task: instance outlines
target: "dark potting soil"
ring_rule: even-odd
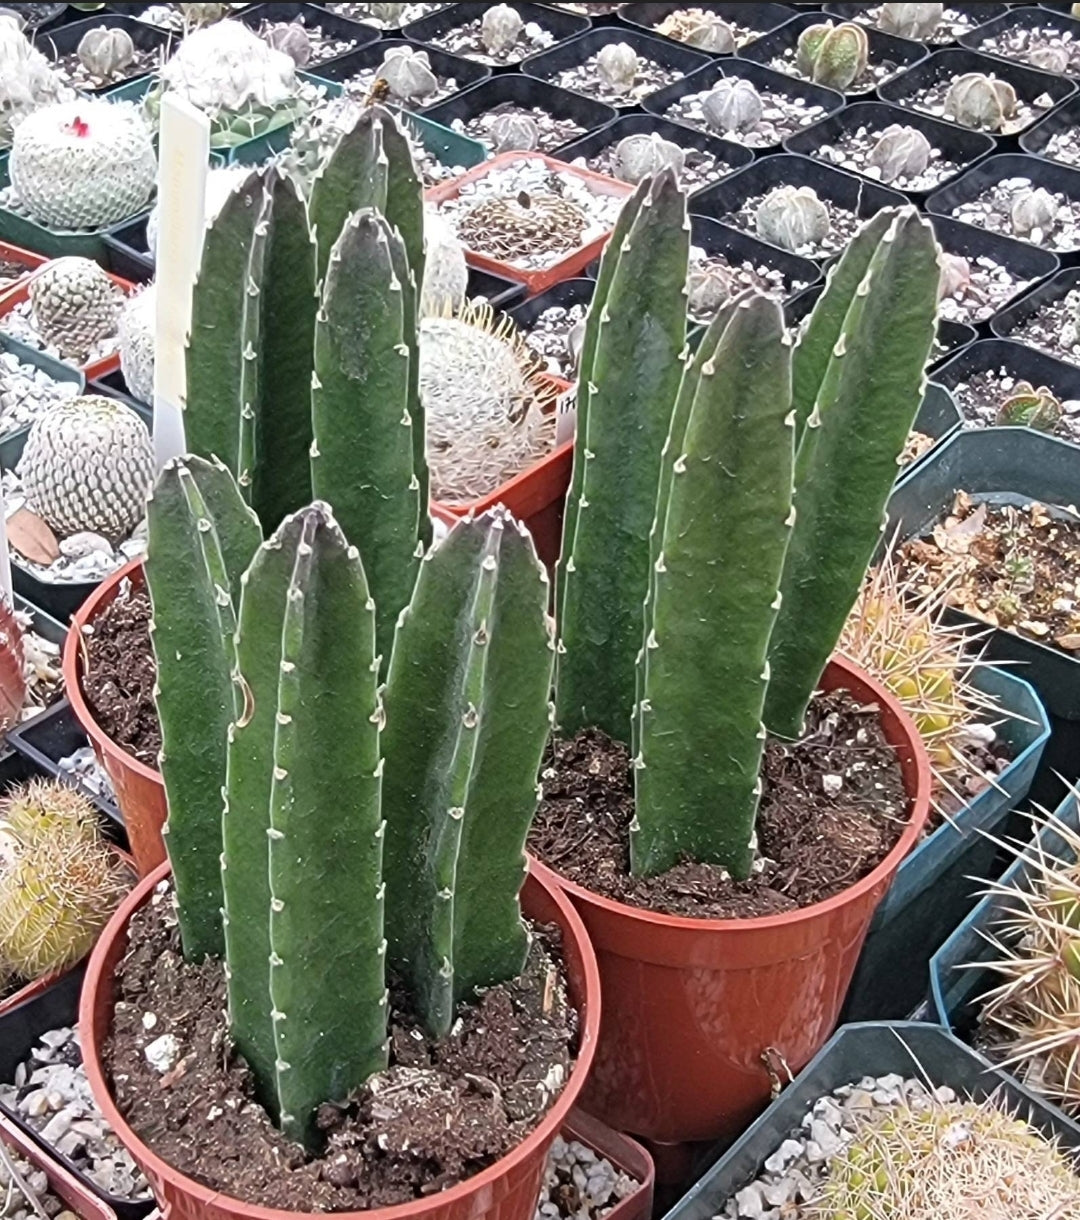
[[[1003,366],[997,370],[980,370],[952,387],[953,397],[963,416],[967,427],[979,428],[997,426],[1001,408],[1023,382]],[[1062,404],[1062,416],[1051,430],[1051,434],[1074,443],[1080,443],[1080,402],[1068,401]]]
[[[254,1096],[253,1079],[244,1061],[230,1048],[225,1021],[226,991],[222,962],[208,958],[199,966],[183,961],[170,892],[163,882],[150,903],[131,919],[129,951],[117,968],[113,1032],[103,1051],[118,1107],[143,1140],[168,1163],[202,1183],[244,1201],[297,1212],[358,1210],[404,1203],[435,1194],[479,1172],[518,1145],[548,1111],[570,1074],[576,1041],[576,1015],[567,998],[557,928],[537,927],[525,972],[515,981],[485,990],[474,1003],[462,1005],[451,1036],[438,1043],[429,1039],[408,1012],[399,989],[390,987],[390,1068],[372,1078],[343,1106],[324,1104],[317,1117],[327,1143],[321,1156],[312,1157],[277,1131]],[[180,1044],[175,1065],[163,1075],[149,1065],[144,1048],[167,1032]]]
[[[153,692],[156,676],[156,665],[149,633],[151,606],[148,594],[139,590],[126,596],[120,594],[94,619],[92,632],[84,633],[86,651],[82,687],[84,696],[97,722],[109,738],[148,766],[157,768],[161,737]]]
[[[122,83],[127,80],[153,71],[162,58],[158,47],[135,47],[133,59],[115,72],[99,75],[91,72],[81,61],[76,51],[61,56],[54,62],[61,76],[76,89],[98,89]]]
[[[1080,290],[1074,289],[1062,297],[1046,301],[1006,336],[1030,346],[1041,349],[1058,358],[1073,364],[1080,364]]]
[[[634,785],[628,747],[591,728],[551,746],[542,773],[543,797],[529,837],[529,849],[555,871],[603,896],[634,906],[673,915],[701,918],[749,918],[792,911],[837,894],[870,872],[890,851],[902,833],[908,805],[899,764],[883,733],[876,705],[860,705],[845,691],[816,696],[807,714],[807,733],[796,743],[769,739],[762,768],[764,787],[756,828],[763,869],[745,882],[733,881],[721,867],[687,861],[658,876],[640,879],[629,875],[629,828],[634,812]]]

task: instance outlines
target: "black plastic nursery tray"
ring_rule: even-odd
[[[795,50],[802,32],[810,26],[821,23],[821,14],[810,12],[801,14],[739,50],[739,56],[769,66],[791,51],[793,64]],[[888,79],[913,67],[927,58],[928,52],[921,44],[884,33],[873,27],[866,27],[869,65],[887,67],[890,73]],[[878,86],[870,75],[865,80],[854,82],[845,92],[850,98],[874,96]]]
[[[912,68],[880,86],[878,93],[881,100],[898,104],[909,109],[918,109],[916,102],[927,89],[944,79],[951,80],[968,73],[988,73],[1012,85],[1020,99],[1030,104],[1043,95],[1048,95],[1055,106],[1075,92],[1076,87],[1070,79],[1048,73],[1011,61],[957,47],[936,52]],[[995,136],[1002,148],[1015,146],[1018,132],[1006,136]],[[1039,114],[1028,127],[1045,115]]]
[[[654,37],[628,26],[615,31],[610,29],[592,29],[549,49],[530,56],[522,61],[521,70],[524,74],[553,83],[559,73],[582,64],[606,45],[613,43],[629,44],[638,54],[684,77],[714,61],[709,55],[668,39]],[[619,110],[639,105],[638,99],[606,99]],[[663,90],[656,90],[647,97],[652,97]]]
[[[797,77],[776,71],[750,59],[738,57],[714,60],[709,65],[649,96],[643,103],[643,110],[660,117],[669,117],[692,130],[698,129],[667,113],[683,97],[711,90],[723,78],[742,79],[751,83],[759,90],[782,94],[807,109],[820,108],[820,112],[808,118],[806,126],[840,110],[845,104],[844,94],[804,81]],[[772,144],[747,146],[758,156],[780,149],[782,140]],[[738,133],[730,133],[726,138],[740,143]]]
[[[781,299],[791,301],[819,282],[823,276],[817,262],[794,254],[698,211],[696,199],[691,217],[691,246],[703,249],[706,255],[722,255],[730,264],[737,265],[747,262],[779,272],[786,286]]]
[[[732,3],[694,6],[716,11],[724,20],[752,31],[752,36],[747,42],[763,36],[797,16],[797,8],[775,3]],[[639,28],[656,37],[667,37],[658,32],[656,28],[669,14],[688,8],[688,3],[637,3],[621,5],[620,18],[628,24]],[[706,52],[713,55],[718,52]]]
[[[1051,11],[1044,8],[1014,6],[1009,12],[988,20],[974,30],[959,38],[960,46],[1010,62],[1026,63],[1026,61],[995,52],[987,45],[988,41],[1003,33],[1016,29],[1049,28],[1058,33],[1071,35],[1074,40],[1080,40],[1080,22],[1067,15],[1067,11]],[[1074,66],[1071,71],[1067,70],[1064,75],[1075,78],[1079,74]]]
[[[978,198],[985,191],[1003,179],[1028,178],[1036,188],[1040,186],[1063,195],[1073,204],[1080,204],[1080,169],[1074,169],[1040,158],[1021,153],[1009,153],[986,158],[949,184],[932,193],[925,202],[928,213],[958,219],[953,213],[957,207]],[[1043,243],[1041,247],[1057,254],[1063,262],[1073,262],[1080,253],[1080,235],[1075,246],[1060,248]]]
[[[1080,96],[1073,96],[1055,108],[1023,133],[1019,142],[1021,150],[1054,163],[1076,168],[1078,163],[1072,163],[1054,156],[1047,151],[1051,140],[1056,136],[1070,132],[1080,124]]]
[[[968,20],[970,29],[999,16],[1008,11],[1008,5],[1004,3],[969,3],[946,3],[944,9],[962,14]],[[825,14],[845,20],[865,20],[865,14],[870,10],[879,9],[881,4],[857,3],[835,3],[824,5]],[[946,37],[940,40],[933,39],[924,44],[933,49],[956,45],[956,39]]]
[[[404,26],[402,32],[404,37],[422,43],[437,45],[436,41],[449,31],[481,18],[491,5],[484,3],[468,2],[450,5]],[[588,17],[543,4],[524,2],[513,5],[526,23],[533,22],[554,36],[557,44],[590,29],[593,24]],[[514,69],[524,56],[521,57],[497,70]]]
[[[16,355],[20,362],[30,364],[46,373],[53,381],[73,383],[81,394],[85,387],[85,378],[82,371],[42,352],[0,333],[0,352],[10,352]],[[21,455],[29,425],[5,435],[0,441],[0,469],[12,469]]]
[[[90,30],[102,27],[122,29],[129,34],[134,45],[141,50],[155,51],[168,56],[173,36],[168,32],[126,15],[107,12],[101,12],[40,33],[34,40],[36,47],[54,61],[75,52],[83,36]],[[115,88],[119,85],[150,75],[148,69],[84,92],[99,94]]]
[[[312,70],[312,75],[323,80],[344,83],[360,72],[375,69],[381,64],[387,51],[396,47],[406,47],[427,53],[433,72],[440,78],[452,78],[458,86],[450,96],[454,97],[491,77],[491,67],[446,52],[434,47],[404,38],[390,38],[378,41],[339,57]],[[408,109],[427,115],[441,103],[433,103],[429,106],[409,104]]]
[[[990,320],[991,331],[995,337],[1014,340],[1030,348],[1037,347],[1032,339],[1022,333],[1022,329],[1029,319],[1047,306],[1061,299],[1080,286],[1080,268],[1069,268],[1061,271],[1038,284],[1012,303],[996,313]],[[1066,356],[1056,349],[1044,349],[1057,360],[1080,364],[1080,356]]]
[[[352,47],[342,54],[302,65],[306,71],[318,75],[321,69],[333,64],[345,55],[379,41],[382,33],[373,26],[334,14],[323,6],[307,3],[280,3],[276,0],[272,3],[253,4],[242,9],[237,15],[242,22],[256,31],[266,22],[282,23],[297,20],[304,26],[319,26],[329,38],[351,41]]]
[[[913,201],[922,202],[931,194],[995,149],[995,141],[983,133],[970,131],[912,110],[876,101],[856,102],[791,136],[783,144],[787,151],[815,158],[821,146],[834,144],[846,134],[863,127],[877,134],[894,124],[913,128],[925,135],[931,146],[957,165],[956,172],[927,188],[919,189],[891,188],[900,190]],[[841,167],[876,181],[873,175],[859,168]],[[821,158],[826,165],[832,163]]]

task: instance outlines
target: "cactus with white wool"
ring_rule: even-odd
[[[85,362],[97,345],[115,334],[123,305],[123,293],[98,263],[80,256],[66,256],[49,262],[31,278],[28,291],[35,329],[42,340],[56,349],[62,359]]]
[[[16,14],[0,14],[0,151],[11,143],[13,128],[25,117],[38,108],[56,102],[72,100],[75,95],[42,52],[33,45],[23,32]]]

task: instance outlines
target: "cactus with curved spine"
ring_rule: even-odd
[[[852,86],[866,70],[869,50],[868,39],[865,29],[857,23],[847,22],[836,26],[827,21],[804,29],[798,40],[796,62],[799,71],[817,83],[843,92]]]
[[[264,1101],[286,1134],[313,1147],[318,1140],[314,1111],[324,1101],[339,1101],[386,1063],[386,998],[384,974],[380,725],[373,608],[358,553],[349,546],[326,505],[317,502],[286,519],[272,538],[260,548],[243,578],[236,645],[242,712],[230,729],[222,879],[231,1030],[239,1050],[249,1061],[264,1092]],[[313,985],[312,963],[318,961],[324,985]]]
[[[190,456],[166,464],[148,503],[148,546],[145,572],[153,609],[151,634],[157,665],[156,702],[162,735],[161,769],[169,805],[166,839],[178,901],[179,921],[185,957],[195,962],[224,950],[221,920],[222,894],[220,870],[222,797],[226,774],[226,732],[243,709],[236,704],[234,638],[240,579],[262,539],[257,519],[245,503],[230,473],[221,463]]]
[[[634,702],[634,659],[640,643],[640,607],[648,576],[648,543],[661,450],[682,371],[686,329],[686,280],[689,257],[689,230],[685,198],[670,167],[638,186],[603,254],[600,275],[586,325],[580,374],[573,483],[565,511],[562,554],[558,571],[560,629],[565,652],[560,658],[557,692],[558,723],[565,734],[592,724],[619,738]]]
[[[385,869],[390,962],[407,977],[426,1027],[437,1038],[449,1033],[457,1003],[480,988],[515,976],[524,964],[528,942],[517,899],[525,873],[524,842],[538,799],[535,779],[550,726],[548,700],[554,654],[553,628],[547,616],[548,580],[527,531],[499,506],[479,518],[461,520],[423,562],[413,598],[400,618],[385,694],[383,801],[386,819]]]

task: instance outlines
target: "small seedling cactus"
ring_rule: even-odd
[[[298,21],[276,23],[265,33],[265,39],[272,48],[289,56],[297,67],[304,67],[310,60],[312,52],[311,40],[304,25]]]
[[[923,41],[932,38],[943,17],[944,5],[940,3],[886,3],[881,6],[878,22],[879,28],[888,33],[902,37]]]
[[[755,221],[757,234],[768,242],[793,252],[817,249],[832,230],[828,207],[811,187],[796,187],[785,185],[774,189],[758,206]]]
[[[509,151],[532,151],[538,147],[540,137],[539,128],[531,116],[519,113],[506,113],[498,116],[492,124],[490,133],[494,155]]]
[[[695,266],[692,262],[688,278],[688,308],[691,315],[697,318],[706,317],[711,319],[715,314],[733,294],[733,278],[724,267],[716,264]]]
[[[505,4],[498,4],[487,8],[481,22],[481,40],[486,50],[493,55],[498,55],[511,50],[524,30],[524,20],[516,10]]]
[[[737,49],[734,30],[718,13],[697,8],[691,8],[670,13],[656,28],[657,33],[713,53],[732,54]]]
[[[702,111],[707,124],[716,131],[727,134],[754,130],[761,121],[763,113],[763,101],[751,81],[739,78],[724,78],[709,92],[702,104]]]
[[[940,259],[941,271],[939,286],[939,300],[948,297],[956,297],[963,293],[971,282],[971,269],[968,260],[960,255],[943,252]]]
[[[123,305],[123,295],[104,270],[94,261],[78,256],[67,256],[49,262],[31,279],[28,290],[35,328],[42,339],[57,350],[61,357],[83,364],[99,342],[115,334]]]
[[[620,180],[636,185],[645,178],[658,173],[669,165],[677,175],[682,173],[685,161],[685,154],[679,146],[655,133],[649,134],[635,134],[623,138],[615,148],[615,174]]]
[[[998,425],[1024,426],[1038,431],[1053,432],[1062,418],[1062,404],[1049,388],[1041,386],[1036,389],[1028,381],[1019,381],[1000,408],[996,421]]]
[[[619,94],[628,94],[632,89],[641,66],[639,57],[632,47],[625,43],[611,43],[603,47],[597,55],[597,71],[601,80],[609,89]]]
[[[1016,114],[1017,98],[1015,90],[1008,82],[983,73],[973,72],[958,77],[951,85],[945,99],[944,116],[965,127],[992,132],[1001,132],[1006,122]]]
[[[428,52],[405,46],[391,48],[387,50],[377,72],[378,77],[385,80],[393,97],[403,103],[423,101],[436,93],[439,87],[437,78],[431,67]]]
[[[1059,210],[1058,200],[1051,192],[1042,187],[1023,189],[1013,197],[1010,206],[1010,222],[1015,235],[1037,241],[1054,228]]]
[[[883,131],[868,155],[867,165],[878,169],[880,181],[891,183],[900,178],[918,179],[926,170],[933,156],[933,149],[925,135],[916,129],[906,125],[892,124]]]
[[[1064,47],[1040,47],[1030,53],[1028,60],[1032,66],[1057,75],[1065,75],[1070,64],[1070,51]]]
[[[78,59],[91,75],[99,79],[110,80],[131,64],[135,56],[135,48],[131,36],[123,28],[102,26],[88,31],[82,37],[77,48]]]
[[[869,48],[866,30],[858,23],[843,23],[837,26],[829,21],[807,27],[800,35],[797,47],[796,64],[800,72],[815,82],[842,92],[850,88],[866,72]]]

